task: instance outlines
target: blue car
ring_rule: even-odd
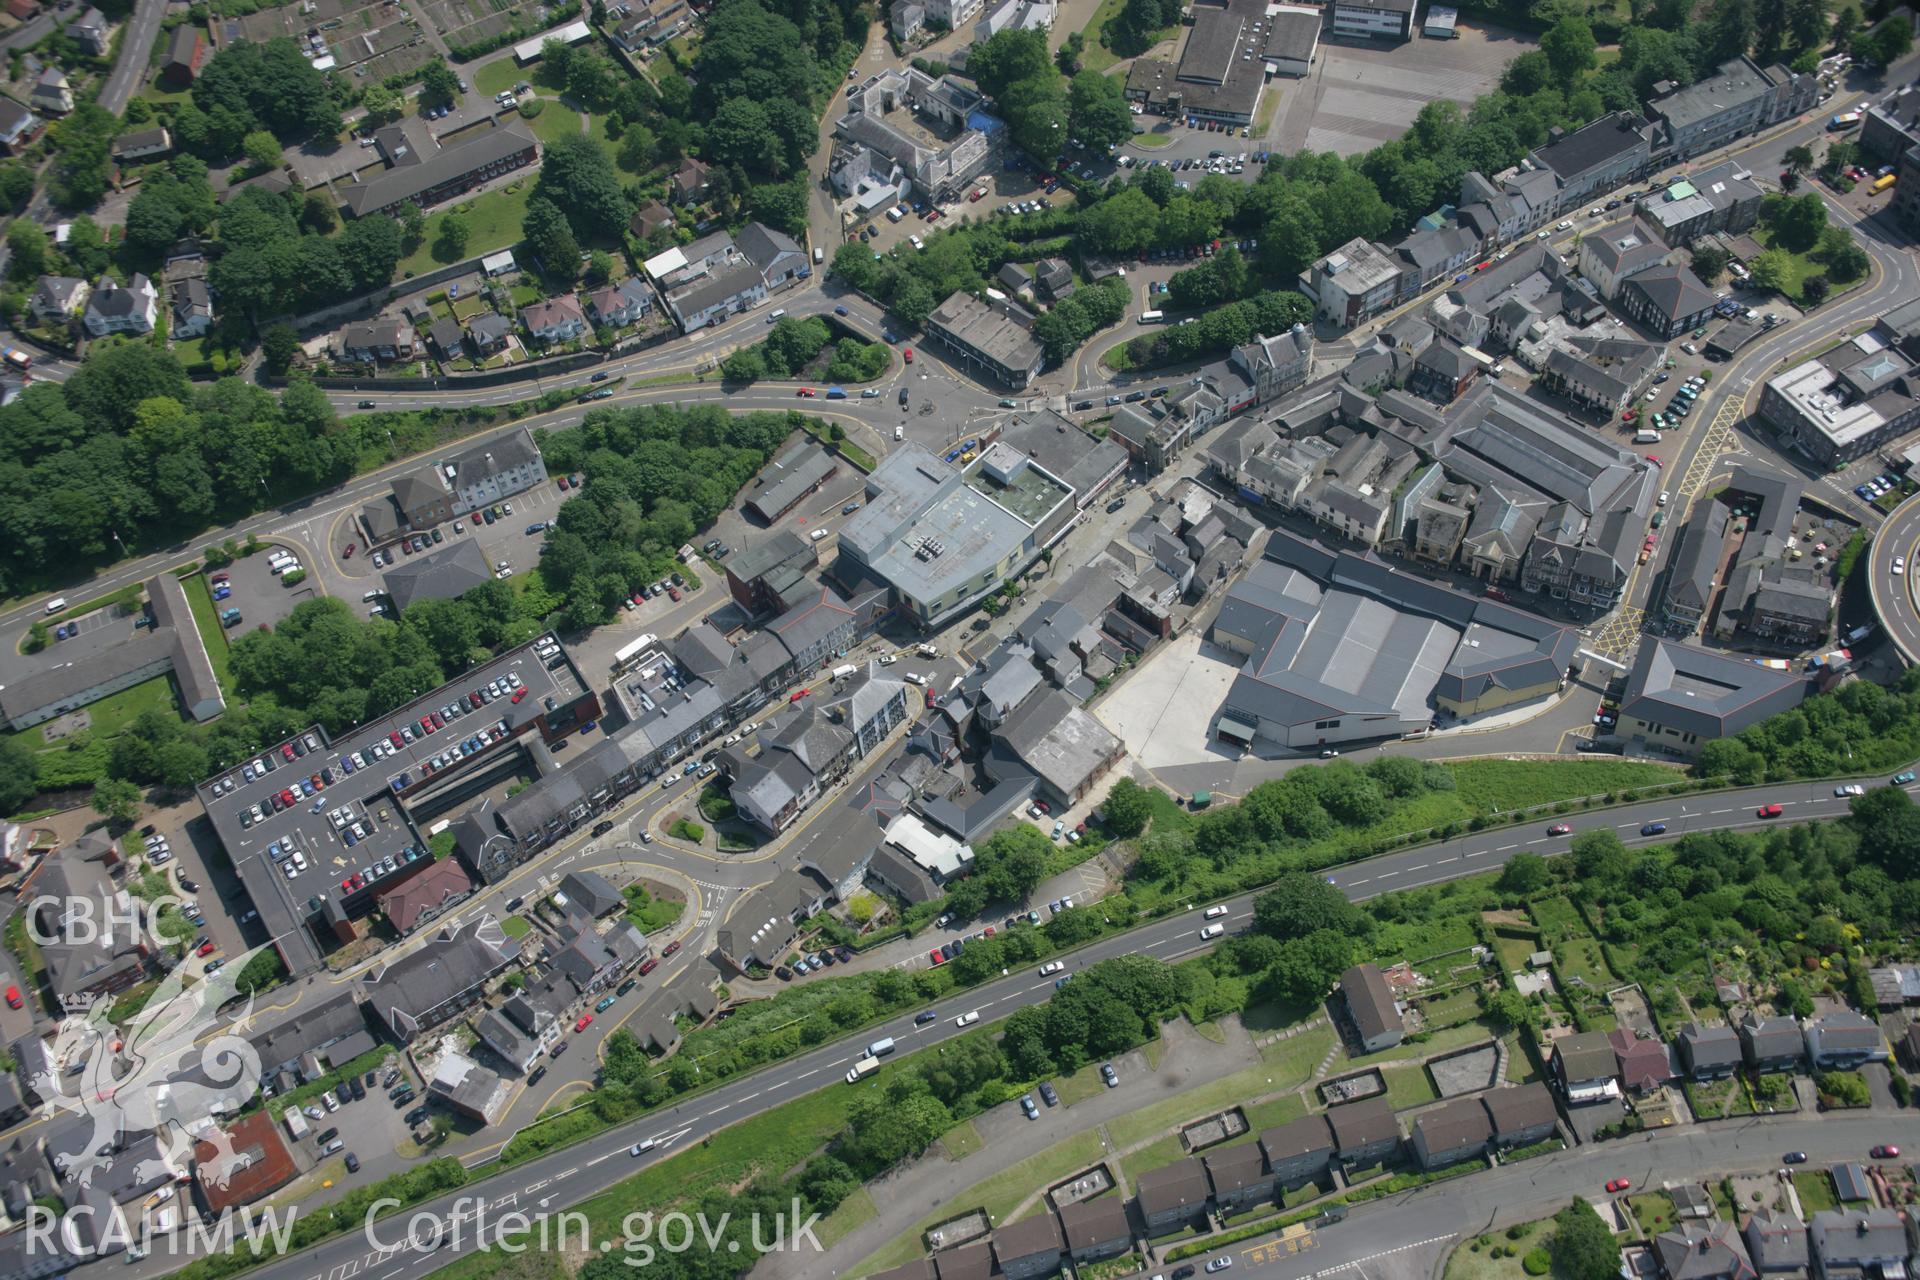
[[[849,313],[846,307],[842,306],[835,306],[835,314],[839,316],[847,316]]]
[[[1642,826],[1639,833],[1643,836],[1651,836],[1663,834],[1667,831],[1667,825],[1663,822],[1652,822]]]

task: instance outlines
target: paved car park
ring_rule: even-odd
[[[576,728],[571,708],[588,690],[563,653],[543,658],[544,639],[508,652],[331,745],[319,728],[309,729],[200,784],[199,795],[267,933],[278,940],[293,969],[309,968],[317,950],[305,924],[316,902],[329,901],[349,916],[363,912],[379,883],[424,854],[424,840],[396,796],[417,804],[446,781],[490,765],[523,732],[558,738]]]
[[[560,505],[570,494],[559,489],[556,479],[489,506],[501,512],[490,525],[479,512],[436,526],[441,538],[433,542],[432,531],[423,535],[429,542],[424,551],[406,552],[398,542],[381,552],[390,565],[378,565],[362,543],[356,543],[352,556],[343,555],[345,543],[332,549],[333,571],[362,593],[377,586],[384,569],[419,556],[443,549],[462,539],[478,542],[490,567],[504,561],[517,572],[524,572],[536,563],[546,536],[545,526],[556,517]]]
[[[1508,61],[1536,44],[1519,33],[1499,28],[1480,28],[1461,23],[1455,40],[1416,38],[1409,43],[1388,45],[1323,38],[1314,73],[1299,82],[1273,81],[1288,96],[1277,110],[1276,124],[1261,141],[1262,146],[1288,153],[1303,149],[1354,155],[1401,136],[1426,104],[1445,99],[1466,105],[1495,88]]]
[[[241,611],[242,623],[227,633],[236,638],[247,630],[275,625],[303,601],[315,599],[321,594],[313,567],[301,559],[302,567],[307,570],[307,578],[290,589],[283,584],[284,575],[275,574],[269,558],[282,547],[269,544],[256,554],[239,558],[223,569],[209,570],[208,587],[216,592],[224,584],[231,594],[214,602],[219,611],[237,607]],[[286,548],[298,557],[303,554],[298,548]],[[224,581],[214,580],[222,574],[226,575]]]

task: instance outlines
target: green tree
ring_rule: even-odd
[[[298,334],[290,325],[283,322],[268,327],[261,335],[261,350],[269,372],[278,375],[284,375],[299,350]]]
[[[32,280],[47,272],[50,249],[50,240],[45,231],[38,223],[26,218],[17,218],[8,226],[7,239],[10,252],[9,273],[17,279]]]
[[[527,243],[541,263],[547,275],[563,282],[578,278],[580,249],[567,217],[551,199],[536,195],[529,202],[522,226]]]
[[[1816,305],[1824,301],[1830,292],[1831,287],[1828,277],[1824,274],[1815,274],[1807,277],[1802,281],[1801,288],[1802,302],[1811,305]]]
[[[0,209],[17,210],[25,206],[35,189],[35,176],[32,170],[19,163],[0,164]]]
[[[1619,1250],[1611,1232],[1590,1204],[1582,1199],[1575,1199],[1556,1215],[1549,1247],[1556,1273],[1568,1280],[1613,1280],[1619,1269]]]
[[[1695,275],[1703,282],[1711,284],[1718,280],[1726,271],[1732,257],[1728,251],[1716,245],[1702,244],[1691,252],[1690,266]]]
[[[1122,82],[1117,78],[1090,71],[1084,71],[1073,77],[1069,89],[1069,112],[1071,135],[1096,151],[1126,142],[1132,135],[1133,118],[1126,100]]]
[[[368,123],[376,125],[388,124],[400,118],[404,111],[404,101],[400,94],[382,85],[372,85],[367,87],[362,96],[362,104]]]
[[[548,200],[565,213],[576,237],[616,239],[625,231],[632,207],[605,148],[595,139],[582,135],[571,135],[546,145],[534,198]]]
[[[1789,171],[1803,174],[1812,170],[1816,161],[1812,148],[1805,144],[1797,144],[1788,148],[1783,154],[1783,161]]]
[[[1898,16],[1883,22],[1865,35],[1854,37],[1850,45],[1855,56],[1879,67],[1889,66],[1907,54],[1913,47],[1913,33],[1908,22]]]
[[[1514,991],[1505,989],[1490,993],[1483,989],[1481,995],[1482,1010],[1496,1027],[1535,1033],[1539,1026],[1539,1010],[1534,1004]]]
[[[1145,830],[1151,815],[1151,804],[1146,790],[1130,777],[1122,777],[1112,787],[1101,807],[1106,827],[1114,836],[1124,839],[1137,837]]]
[[[1551,870],[1545,858],[1533,853],[1522,852],[1514,855],[1502,869],[1496,885],[1500,892],[1523,896],[1538,892],[1548,884],[1551,878]]]
[[[272,133],[264,130],[256,130],[246,134],[242,141],[242,153],[246,160],[258,171],[264,172],[278,167],[282,160],[282,147]]]
[[[1782,249],[1769,249],[1755,255],[1749,264],[1750,282],[1756,288],[1778,291],[1783,288],[1791,268],[1791,257]]]
[[[424,242],[426,231],[426,220],[423,211],[412,200],[402,204],[397,216],[405,245],[415,247]]]
[[[90,807],[114,824],[124,826],[131,823],[138,812],[142,799],[139,787],[131,782],[115,778],[106,778],[96,783],[90,798]]]
[[[0,736],[0,814],[19,813],[38,794],[40,765],[37,754],[28,748],[22,735]]]
[[[1308,935],[1283,942],[1279,954],[1263,975],[1260,983],[1262,997],[1287,1005],[1299,1006],[1317,1002],[1330,991],[1335,980],[1353,961],[1352,943],[1346,935],[1334,930],[1316,930]]]
[[[1277,880],[1272,888],[1255,899],[1253,924],[1256,931],[1283,941],[1322,931],[1330,931],[1350,936],[1363,936],[1369,929],[1368,919],[1336,886],[1326,883],[1321,877],[1303,872],[1291,872]]]
[[[1597,42],[1590,25],[1584,17],[1570,16],[1559,20],[1541,36],[1540,45],[1554,76],[1563,84],[1570,84],[1597,65]]]
[[[456,211],[451,211],[442,216],[438,229],[436,256],[451,261],[459,258],[465,254],[470,239],[471,229],[467,218]]]
[[[257,951],[241,969],[234,979],[235,990],[242,995],[253,995],[284,980],[288,973],[276,948],[266,946]]]
[[[427,62],[422,71],[419,100],[423,106],[452,105],[461,94],[459,75],[448,65],[437,58]]]

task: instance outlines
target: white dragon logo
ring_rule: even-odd
[[[255,948],[214,974],[201,973],[192,984],[182,981],[185,960],[170,969],[143,1008],[119,1028],[107,1016],[112,1000],[97,999],[85,1013],[66,1017],[48,1051],[55,1070],[38,1072],[33,1082],[45,1113],[59,1111],[90,1118],[93,1132],[85,1149],[65,1154],[67,1176],[89,1186],[96,1170],[107,1166],[124,1140],[151,1134],[162,1152],[161,1161],[143,1161],[135,1171],[137,1179],[169,1178],[190,1168],[195,1140],[216,1148],[216,1158],[202,1163],[208,1180],[221,1187],[238,1168],[231,1140],[214,1118],[236,1112],[258,1092],[262,1073],[257,1050],[240,1033],[252,1026],[253,996],[223,1026],[221,1008],[239,995],[232,979],[261,948]],[[78,1073],[61,1077],[61,1064],[86,1063]]]

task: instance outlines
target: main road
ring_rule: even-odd
[[[1916,607],[1913,585],[1916,562],[1920,562],[1920,493],[1903,502],[1887,518],[1874,541],[1869,544],[1868,580],[1874,610],[1883,628],[1907,663],[1920,662],[1920,607]],[[1896,557],[1904,561],[1900,574],[1892,570]]]
[[[1026,970],[950,995],[926,1009],[935,1016],[923,1025],[909,1012],[841,1040],[736,1079],[546,1156],[477,1179],[456,1193],[421,1204],[411,1212],[446,1220],[461,1204],[485,1203],[489,1212],[555,1213],[599,1193],[724,1127],[755,1117],[817,1089],[843,1087],[842,1077],[871,1041],[891,1036],[907,1054],[965,1033],[955,1020],[976,1010],[987,1023],[1049,998],[1054,981]],[[1826,783],[1805,782],[1684,795],[1585,812],[1571,819],[1576,831],[1604,828],[1633,846],[1671,840],[1692,831],[1749,829],[1778,822],[1829,821],[1845,815],[1847,803]],[[1546,834],[1546,818],[1494,828],[1348,865],[1326,877],[1355,901],[1497,869],[1517,852],[1566,853],[1573,836]],[[250,1274],[258,1280],[335,1280],[361,1274],[384,1280],[427,1273],[498,1238],[496,1233],[440,1250],[380,1249],[356,1231],[265,1263]],[[1174,963],[1204,950],[1198,910],[1188,910],[1097,941],[1064,957],[1072,970],[1118,956],[1143,955]],[[166,1274],[182,1261],[162,1248],[129,1269],[96,1261],[81,1269],[101,1277],[118,1274],[141,1280]],[[1251,922],[1253,894],[1230,899],[1224,924],[1237,933]],[[1782,805],[1783,817],[1763,820],[1757,810],[1768,803]],[[629,1149],[648,1139],[657,1146],[636,1156]],[[1643,827],[1664,823],[1662,834],[1641,836]]]

